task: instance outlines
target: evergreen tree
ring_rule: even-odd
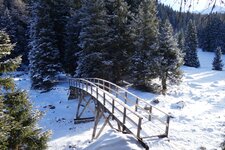
[[[8,148],[11,149],[46,149],[47,147],[47,142],[49,134],[48,132],[41,132],[41,129],[36,126],[39,117],[40,118],[41,113],[37,112],[36,113],[32,111],[32,106],[30,103],[26,93],[19,91],[15,91],[17,92],[12,92],[5,94],[4,99],[4,105],[6,105],[6,109],[11,118],[10,123],[14,123],[9,132],[9,136],[7,140],[8,142]]]
[[[223,65],[221,56],[222,54],[221,49],[222,48],[218,47],[217,48],[215,51],[215,55],[212,65],[213,65],[212,70],[215,70],[222,71],[223,67]]]
[[[21,61],[21,57],[20,56],[12,59],[9,59],[5,60],[6,56],[8,56],[12,51],[14,47],[13,43],[12,45],[9,36],[5,31],[0,30],[0,63],[0,74],[7,72],[10,72],[15,70],[19,65]],[[14,88],[13,84],[14,85],[12,80],[7,78],[7,79],[4,78],[0,78],[0,84],[2,89],[2,86],[5,90],[9,89],[13,89]]]
[[[210,32],[210,27],[208,23],[207,26],[203,29],[202,30],[202,31],[199,35],[201,36],[199,41],[201,42],[200,45],[202,49],[203,47],[203,51],[211,51],[210,48],[211,48],[211,44],[213,40],[212,36]]]
[[[111,37],[110,48],[109,53],[112,54],[110,59],[112,60],[113,64],[112,68],[113,76],[113,81],[116,82],[120,81],[124,76],[128,74],[129,61],[128,61],[130,56],[134,49],[135,48],[133,42],[134,42],[134,38],[133,33],[131,29],[131,20],[133,19],[133,15],[130,13],[128,4],[123,0],[112,0],[114,1],[110,1],[112,6],[112,14],[110,27],[112,31],[111,32]]]
[[[137,13],[138,12],[138,8],[141,2],[141,0],[126,0],[126,1],[130,7],[129,10],[134,13]]]
[[[177,40],[178,46],[178,48],[182,51],[180,52],[185,53],[185,42],[184,35],[183,31],[180,31],[178,34]]]
[[[45,1],[49,4],[47,5],[51,8],[49,10],[52,23],[53,29],[55,33],[54,34],[56,42],[56,46],[59,51],[60,58],[60,62],[65,69],[66,67],[65,65],[64,67],[65,61],[64,62],[65,54],[65,37],[67,21],[70,16],[70,12],[69,1],[61,0],[54,0],[50,1]]]
[[[176,38],[173,37],[173,29],[171,25],[167,19],[166,22],[163,24],[162,24],[160,32],[159,49],[157,53],[157,56],[154,58],[155,64],[157,67],[157,75],[158,73],[160,80],[161,78],[162,93],[165,94],[167,89],[167,82],[168,80],[174,83],[176,83],[180,81],[182,73],[181,72],[180,68],[183,64],[183,55],[178,47],[177,41]]]
[[[200,47],[202,47],[204,51],[208,51],[213,52],[215,51],[217,47],[221,47],[222,52],[225,52],[225,44],[224,40],[225,34],[224,30],[225,28],[225,24],[224,19],[221,19],[220,15],[215,14],[211,14],[205,22],[206,25],[198,30],[200,30],[200,37],[199,39],[200,43]]]
[[[111,73],[111,69],[112,63],[109,59],[108,46],[110,42],[111,38],[109,36],[110,31],[111,31],[109,26],[108,25],[108,21],[109,19],[107,14],[105,5],[104,0],[83,0],[81,11],[82,18],[80,22],[82,26],[82,27],[79,38],[80,40],[80,44],[79,44],[82,49],[83,50],[79,53],[79,57],[78,66],[76,72],[76,76],[81,77],[97,77],[101,78],[108,79],[110,80],[112,75]]]
[[[32,19],[30,24],[30,28],[29,32],[30,36],[30,51],[29,55],[30,67],[30,71],[32,82],[32,87],[36,89],[49,89],[54,85],[54,81],[59,71],[61,71],[61,67],[59,61],[59,51],[57,47],[57,42],[55,32],[53,29],[53,21],[51,20],[50,11],[51,8],[48,3],[44,0],[38,0],[33,3],[32,10]]]
[[[66,73],[68,73],[72,75],[74,75],[76,70],[77,66],[78,57],[77,54],[81,49],[79,46],[79,36],[81,28],[81,26],[79,22],[81,17],[80,12],[79,10],[75,10],[71,18],[69,18],[66,26],[66,30],[65,45],[64,65],[64,69]]]
[[[27,38],[26,34],[27,28],[27,20],[28,14],[26,10],[27,8],[25,2],[24,2],[21,0],[16,0],[18,1],[12,0],[4,0],[4,2],[0,3],[1,7],[0,8],[0,30],[3,29],[9,34],[10,38],[13,43],[17,43],[14,48],[14,50],[11,55],[13,57],[20,55],[22,55],[23,61],[24,64],[28,64],[27,53]]]
[[[136,29],[136,34],[137,34],[135,42],[136,46],[136,49],[131,59],[131,63],[132,65],[130,69],[132,78],[133,78],[133,82],[136,87],[147,87],[152,78],[153,78],[157,77],[152,68],[154,65],[152,61],[153,55],[154,52],[158,50],[158,33],[159,35],[158,26],[158,19],[156,15],[157,14],[156,9],[156,4],[155,0],[143,0],[139,6],[138,15],[136,16],[133,28]]]
[[[5,150],[7,149],[8,141],[7,139],[9,135],[10,127],[10,119],[8,115],[4,113],[5,107],[4,109],[3,98],[1,94],[0,99],[0,149]]]
[[[200,63],[198,59],[197,52],[197,34],[196,27],[193,21],[191,19],[188,24],[187,31],[186,29],[185,46],[185,58],[184,56],[185,64],[186,66],[195,67],[197,68],[200,67]]]
[[[10,119],[9,115],[5,113],[5,109],[6,109],[3,102],[4,94],[5,96],[4,91],[7,90],[14,89],[14,87],[15,87],[12,79],[0,77],[0,149],[6,149],[8,148],[9,142],[8,138],[9,136],[10,128],[13,128],[14,123],[12,124],[10,124]],[[5,60],[4,58],[11,53],[12,49],[13,49],[14,45],[12,45],[8,34],[4,31],[1,31],[0,29],[0,74],[13,71],[18,67],[21,61],[21,58],[19,57],[13,59]]]
[[[15,86],[13,80],[10,78],[6,78],[0,77],[0,136],[0,148],[3,149],[45,149],[47,145],[48,133],[41,133],[40,129],[36,127],[37,120],[41,113],[34,113],[25,92],[15,91]],[[3,31],[0,31],[0,74],[14,71],[19,65],[21,61],[21,57],[17,57],[13,59],[5,59],[5,61],[2,61],[6,56],[10,54],[14,46],[11,44],[9,36]]]

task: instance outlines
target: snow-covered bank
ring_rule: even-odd
[[[153,99],[159,99],[160,103],[156,105],[167,112],[170,112],[174,118],[171,119],[169,139],[153,140],[149,141],[151,150],[166,150],[168,149],[189,150],[199,149],[200,147],[204,147],[208,149],[219,149],[219,145],[224,139],[223,135],[225,135],[225,71],[213,71],[211,65],[214,55],[213,53],[203,52],[199,51],[199,56],[201,64],[200,68],[183,67],[184,74],[183,81],[179,86],[172,86],[166,96],[156,95],[150,93],[142,92],[132,89],[130,91],[145,99],[150,102]],[[15,78],[16,82],[19,87],[28,91],[31,99],[35,106],[37,108],[45,112],[45,115],[39,124],[45,129],[49,129],[53,131],[53,134],[49,142],[49,149],[55,150],[68,149],[72,149],[79,150],[87,147],[87,150],[94,149],[92,150],[107,149],[112,148],[112,145],[117,146],[122,150],[133,149],[141,149],[140,146],[136,146],[136,141],[129,135],[123,135],[120,133],[116,133],[108,128],[104,132],[101,137],[94,142],[94,143],[90,141],[92,132],[93,123],[77,124],[78,125],[73,124],[74,115],[75,116],[77,101],[68,101],[68,83],[62,83],[55,87],[52,91],[43,93],[39,91],[30,90],[30,80],[27,74],[22,74],[24,75]],[[223,55],[223,59],[225,63],[225,58]]]

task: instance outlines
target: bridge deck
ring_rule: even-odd
[[[108,113],[112,115],[115,120],[121,124],[140,141],[144,141],[145,138],[157,137],[164,137],[168,136],[169,122],[169,115],[168,115],[157,108],[147,103],[138,97],[129,92],[122,88],[112,83],[107,81],[108,89],[106,85],[105,80],[99,79],[79,79],[70,79],[69,82],[70,86],[78,89],[85,92],[93,98],[100,104],[101,104]],[[132,99],[128,97],[131,96],[135,98],[135,103],[128,103],[128,100]],[[119,90],[123,91],[125,95],[120,97],[118,92]],[[152,109],[156,110],[154,115]],[[117,86],[113,88],[112,89],[112,85]],[[149,107],[150,111],[145,109]],[[118,89],[116,90],[113,92],[114,89]],[[124,101],[123,97],[126,99]],[[102,80],[102,84],[100,83]],[[111,83],[111,88],[110,86]]]

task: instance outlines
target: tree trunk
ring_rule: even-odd
[[[165,95],[167,90],[167,83],[166,85],[167,78],[167,74],[165,73],[162,78],[161,85],[162,83],[162,94]]]

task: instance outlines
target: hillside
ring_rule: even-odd
[[[216,5],[212,10],[212,6],[205,9],[203,10],[193,12],[195,13],[207,14],[214,13],[225,13],[225,7],[224,6],[220,6]]]

